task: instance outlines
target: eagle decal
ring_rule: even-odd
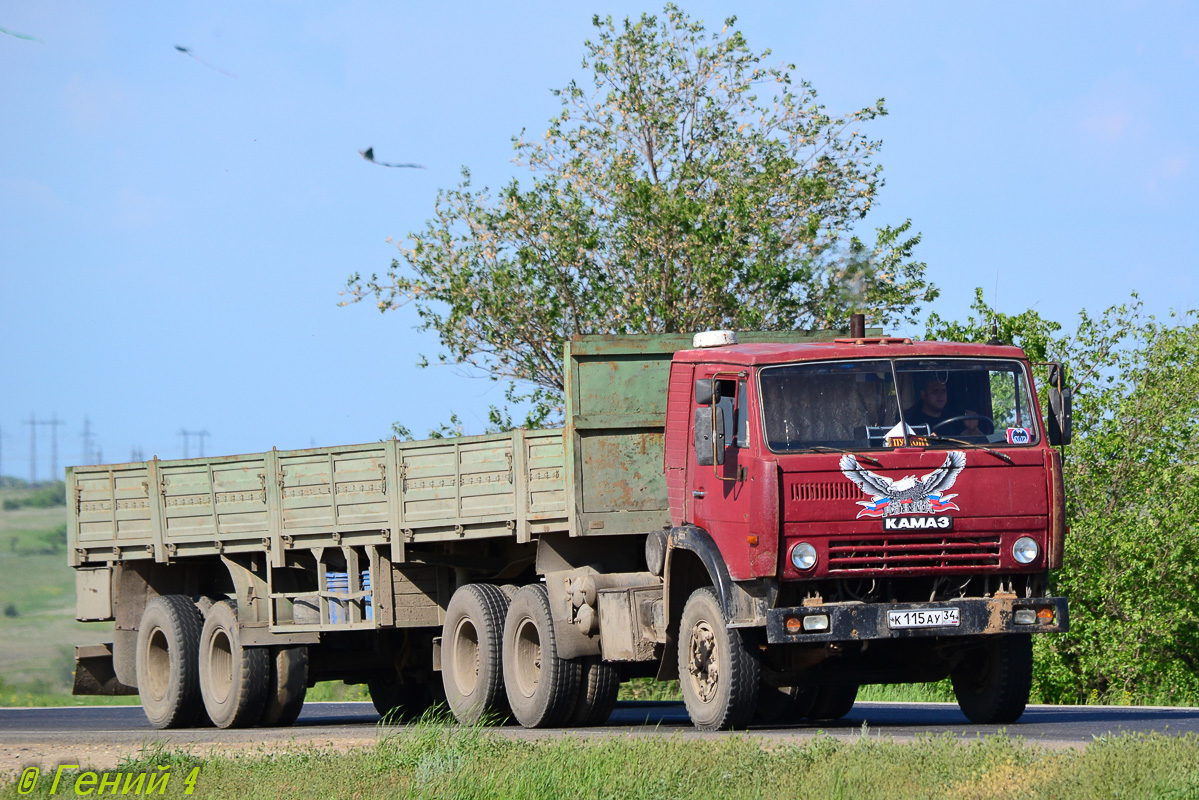
[[[856,517],[876,518],[904,514],[935,514],[960,509],[952,501],[958,494],[943,494],[953,486],[966,464],[965,454],[960,451],[949,451],[942,466],[922,477],[908,476],[895,480],[874,473],[861,467],[853,454],[842,455],[839,464],[842,473],[872,499],[868,501],[857,501],[863,508]]]

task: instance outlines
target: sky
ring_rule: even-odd
[[[383,272],[397,253],[393,245],[430,218],[438,189],[455,187],[465,165],[478,185],[495,187],[528,174],[511,162],[513,134],[542,132],[560,106],[550,91],[578,77],[593,14],[636,17],[662,6],[610,0],[584,3],[0,2],[0,28],[38,41],[0,33],[0,472],[44,480],[68,464],[148,458],[213,455],[368,442],[387,437],[395,420],[420,434],[457,413],[469,434],[484,431],[488,405],[502,403],[502,386],[453,366],[416,367],[440,350],[409,308],[383,315],[368,305],[337,306],[348,274]],[[932,308],[946,318],[965,318],[976,286],[1008,314],[1030,308],[1064,323],[1138,296],[1159,317],[1199,305],[1194,238],[1199,208],[1199,9],[1183,3],[686,3],[681,8],[716,29],[732,14],[751,47],[813,84],[830,113],[846,113],[884,98],[891,114],[870,124],[887,181],[867,222],[874,227],[910,219],[923,238],[916,253],[942,294]],[[420,163],[425,170],[381,168],[357,155],[370,145],[380,161]],[[910,324],[888,332],[917,335],[923,326]],[[32,454],[29,419],[39,420]]]

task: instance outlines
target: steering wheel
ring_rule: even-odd
[[[952,423],[973,420],[985,421],[991,425],[992,430],[994,430],[994,422],[992,418],[978,414],[965,414],[952,417],[930,426],[930,432],[936,432],[941,428]]]

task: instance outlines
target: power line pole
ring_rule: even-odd
[[[30,477],[29,481],[31,487],[36,483],[36,428],[39,423],[32,411],[30,418],[23,423],[29,425],[30,431]]]
[[[42,421],[37,424],[49,425],[51,429],[51,481],[58,481],[57,466],[57,427],[66,425],[65,421],[58,420],[56,412],[49,421]]]
[[[2,481],[4,475],[3,470],[2,464],[3,462],[2,458],[3,454],[3,441],[5,437],[4,433],[2,428],[0,428],[0,481]]]
[[[189,458],[189,445],[191,436],[199,439],[199,457],[204,458],[204,441],[210,434],[207,430],[191,431],[182,428],[179,433],[183,437],[184,445],[184,459]]]
[[[82,458],[81,464],[88,465],[98,463],[93,457],[95,451],[92,445],[92,441],[95,437],[90,428],[90,419],[85,416],[81,437],[83,441]]]

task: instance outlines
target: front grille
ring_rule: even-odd
[[[795,483],[791,485],[791,499],[796,501],[860,500],[865,497],[862,491],[854,484],[846,480],[835,482],[825,482]]]
[[[829,542],[828,568],[829,574],[868,571],[917,571],[930,570],[941,571],[947,568],[976,567],[998,567],[1000,563],[1000,539],[997,535],[963,538],[944,536],[884,536],[850,540],[835,539]]]

